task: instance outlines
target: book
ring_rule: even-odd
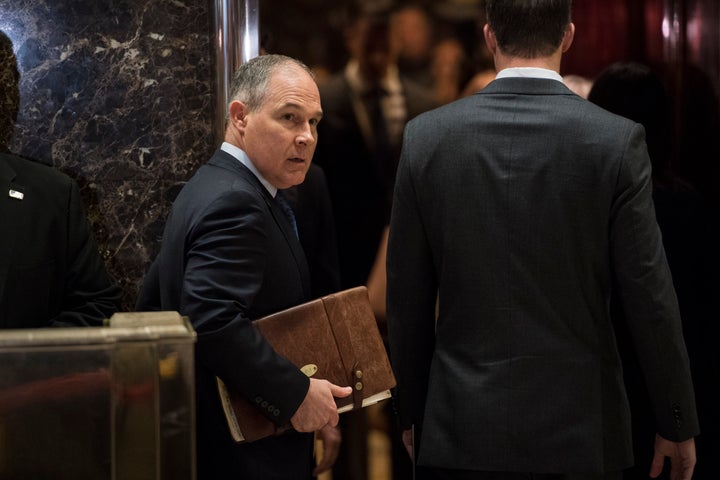
[[[341,386],[352,386],[354,392],[348,397],[335,399],[340,413],[366,407],[391,397],[391,390],[396,383],[368,296],[367,287],[361,286],[328,295],[256,320],[252,323],[277,352],[289,360],[311,378],[324,379]],[[222,380],[217,378],[218,391],[232,436],[236,442],[250,442],[291,429],[289,425],[284,427],[278,426],[264,415],[259,408],[239,394],[228,389]]]

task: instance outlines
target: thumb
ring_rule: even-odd
[[[333,384],[331,384],[331,392],[334,397],[343,398],[349,396],[352,392],[352,387],[341,387],[337,385]]]

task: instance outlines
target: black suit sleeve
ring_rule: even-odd
[[[76,182],[69,180],[67,188],[66,225],[65,231],[67,236],[63,241],[66,247],[64,262],[62,293],[57,315],[49,322],[53,326],[100,326],[104,320],[120,309],[121,290],[112,280],[107,272],[89,224]]]

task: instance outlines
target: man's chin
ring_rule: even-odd
[[[304,182],[307,172],[307,168],[302,173],[298,173],[288,176],[285,180],[284,185],[277,188],[283,189],[298,185]]]

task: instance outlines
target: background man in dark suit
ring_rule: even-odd
[[[393,48],[388,12],[368,12],[362,2],[352,2],[348,7],[344,36],[350,59],[343,70],[327,79],[320,88],[325,116],[319,128],[320,140],[315,160],[325,170],[332,203],[337,242],[341,287],[348,288],[366,284],[388,223],[392,192],[403,130],[406,120],[437,105],[430,91],[400,75],[395,60],[396,53]],[[358,410],[343,415],[341,422],[344,439],[338,463],[333,473],[337,477],[350,480],[367,478],[367,457],[368,411]],[[393,478],[400,480],[407,478],[411,469],[401,445],[397,441],[393,445]]]
[[[351,58],[343,70],[327,79],[321,86],[320,90],[325,116],[319,128],[321,138],[316,155],[316,162],[324,168],[327,179],[335,216],[342,288],[349,288],[366,284],[384,229],[387,225],[395,173],[399,156],[402,133],[406,120],[437,105],[431,92],[399,75],[395,61],[388,16],[384,13],[367,13],[358,7],[349,11],[345,34]]]
[[[53,326],[98,326],[119,309],[121,291],[108,275],[87,219],[78,186],[74,180],[54,168],[11,154],[8,145],[12,137],[19,108],[19,72],[11,41],[4,33],[0,32],[0,134],[0,245],[0,328],[37,328]]]
[[[280,190],[302,183],[310,165],[317,141],[316,127],[322,116],[319,93],[309,69],[297,60],[277,55],[262,55],[242,65],[234,75],[225,143],[185,186],[176,199],[166,225],[161,249],[146,279],[137,308],[175,310],[189,317],[197,333],[196,363],[198,479],[309,479],[313,471],[313,434],[296,432],[318,432],[325,442],[324,457],[316,473],[331,467],[339,445],[338,415],[333,396],[347,396],[351,391],[323,380],[309,379],[296,367],[275,352],[252,325],[252,320],[310,300],[311,290],[307,263],[290,217],[286,215]],[[230,389],[242,393],[278,425],[292,424],[296,431],[246,444],[234,444],[223,415],[214,377],[220,377]]]
[[[405,429],[415,425],[417,468],[429,478],[518,479],[621,479],[621,470],[632,463],[629,411],[609,309],[611,292],[617,291],[648,386],[657,429],[651,476],[660,474],[665,457],[670,457],[674,479],[690,480],[695,462],[694,435],[698,434],[696,409],[676,297],[653,210],[650,164],[641,125],[610,113],[571,93],[559,75],[561,55],[570,47],[574,35],[570,0],[488,0],[485,40],[495,59],[498,78],[478,93],[418,117],[406,129],[393,203],[388,252],[388,320],[392,361],[397,377],[400,418]],[[411,431],[403,434],[410,446]]]

